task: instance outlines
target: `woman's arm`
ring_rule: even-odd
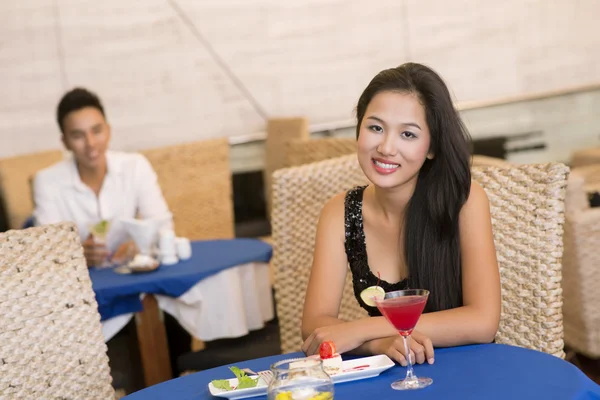
[[[430,338],[436,347],[454,346],[473,343],[489,343],[493,340],[498,329],[501,309],[501,302],[500,279],[492,230],[489,202],[486,193],[480,185],[473,181],[468,199],[459,215],[460,239],[460,247],[462,263],[462,276],[463,306],[454,309],[425,314],[419,320],[416,329]]]
[[[420,319],[415,331],[430,339],[434,347],[444,347],[475,343],[492,342],[497,331],[500,317],[500,280],[493,238],[489,202],[484,190],[474,182],[468,199],[459,216],[462,268],[463,306],[455,309],[425,314]],[[398,334],[384,317],[371,317],[349,322],[345,322],[337,318],[342,295],[347,265],[347,261],[344,249],[343,196],[337,196],[328,203],[323,210],[318,225],[314,259],[306,297],[302,326],[302,334],[305,341],[302,349],[308,354],[315,354],[322,341],[333,340],[340,353],[352,350],[362,354],[379,351],[381,340]]]
[[[368,340],[387,337],[397,334],[394,328],[382,317],[369,317],[349,322],[342,321],[338,317],[348,267],[348,263],[344,245],[345,236],[344,221],[344,210],[345,192],[334,197],[324,206],[318,222],[313,262],[305,299],[302,323],[302,336],[305,341],[302,350],[309,354],[315,354],[323,341],[330,340],[336,344],[337,350],[341,353],[356,349]]]
[[[344,202],[345,194],[339,194],[328,201],[322,209],[317,226],[313,261],[304,304],[302,323],[302,336],[305,341],[317,328],[344,322],[337,318],[341,301],[347,269],[347,260],[344,247],[345,234],[344,227]]]

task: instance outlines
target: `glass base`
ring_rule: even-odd
[[[397,380],[391,384],[391,388],[395,390],[411,390],[425,388],[433,383],[433,379],[426,377],[417,377],[419,378],[408,379],[410,380],[405,379]]]

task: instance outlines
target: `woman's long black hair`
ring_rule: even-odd
[[[408,63],[382,71],[374,77],[362,94],[356,107],[357,121],[357,139],[367,107],[374,96],[382,91],[391,91],[416,94],[424,108],[431,137],[430,152],[434,154],[432,160],[427,158],[419,173],[415,190],[407,206],[404,218],[404,245],[409,287],[430,290],[430,295],[425,311],[429,312],[455,308],[462,305],[462,281],[459,230],[459,214],[469,195],[471,183],[470,162],[470,136],[453,104],[447,87],[439,75],[426,66],[415,63]]]

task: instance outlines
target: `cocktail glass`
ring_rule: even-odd
[[[107,236],[111,225],[110,221],[106,220],[102,220],[96,224],[90,226],[90,232],[95,243],[102,244],[106,246],[107,242]],[[107,268],[113,265],[107,257],[100,265],[96,265],[96,267],[101,268]]]
[[[392,389],[401,390],[421,389],[432,384],[433,380],[427,377],[417,377],[413,371],[413,361],[410,356],[410,345],[409,347],[410,336],[418,321],[422,313],[428,299],[429,291],[420,289],[412,289],[390,292],[386,293],[384,299],[373,298],[377,306],[380,311],[402,336],[406,353],[407,365],[406,378],[395,381],[391,385]]]

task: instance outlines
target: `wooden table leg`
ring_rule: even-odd
[[[143,305],[143,311],[136,314],[136,324],[139,346],[145,382],[146,386],[151,386],[162,382],[172,378],[172,374],[169,351],[166,334],[165,326],[161,317],[161,311],[158,307],[158,303],[154,296],[147,294],[142,301]]]

